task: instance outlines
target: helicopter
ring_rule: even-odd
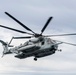
[[[36,33],[28,27],[22,23],[10,14],[7,12],[4,13],[11,18],[24,28],[29,31],[31,31],[29,32],[31,33],[20,30],[9,27],[2,25],[0,25],[0,27],[11,30],[17,32],[24,34],[27,34],[31,36],[17,37],[12,37],[9,43],[7,42],[2,41],[4,40],[0,40],[1,44],[2,42],[3,47],[4,51],[3,49],[3,53],[2,57],[7,54],[10,54],[15,53],[16,54],[15,57],[21,59],[27,58],[28,57],[32,57],[33,56],[35,61],[37,61],[37,59],[43,57],[51,55],[56,53],[56,51],[60,51],[60,52],[63,50],[59,49],[58,48],[59,45],[65,43],[63,44],[67,44],[71,45],[76,46],[76,44],[69,43],[67,42],[63,42],[58,40],[54,40],[49,37],[59,36],[63,36],[76,35],[76,33],[66,34],[52,35],[43,35],[43,33],[49,24],[53,17],[49,17],[44,26],[42,29],[40,34]],[[28,39],[30,40],[23,42],[25,43],[18,45],[20,46],[15,46],[11,45],[11,43],[13,39]]]

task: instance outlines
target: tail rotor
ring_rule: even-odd
[[[8,49],[9,46],[10,48],[10,45],[8,43],[1,40],[0,41],[2,44],[4,51],[3,49],[2,58],[5,54],[9,54],[10,53]]]

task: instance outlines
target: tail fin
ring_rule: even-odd
[[[5,54],[9,54],[10,52],[8,48],[9,47],[11,47],[8,43],[1,40],[0,41],[2,43],[3,47],[4,51],[3,49],[3,53],[2,58]]]

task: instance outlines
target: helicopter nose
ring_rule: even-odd
[[[58,45],[53,45],[52,48],[53,50],[57,50],[58,49]]]

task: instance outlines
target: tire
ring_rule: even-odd
[[[37,61],[37,58],[35,56],[34,60]]]

